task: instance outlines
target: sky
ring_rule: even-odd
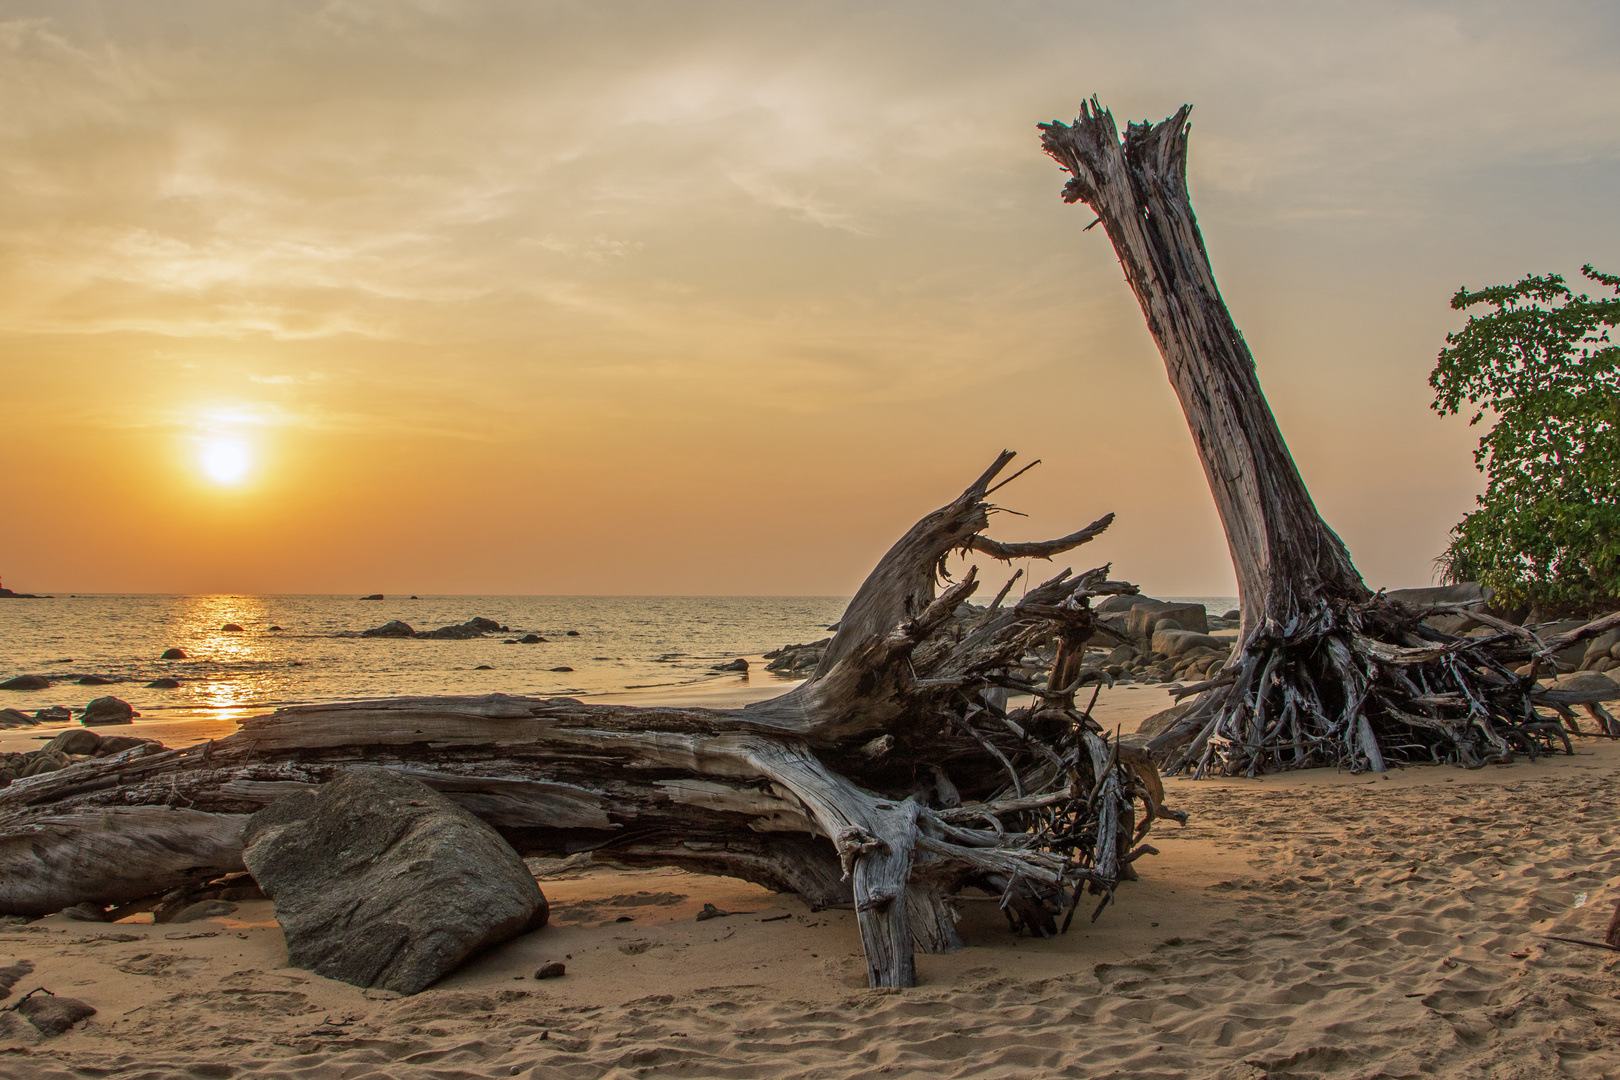
[[[1005,446],[1043,464],[998,494],[994,536],[1027,539],[1064,534],[1112,510],[1113,529],[1055,567],[1103,564],[1155,596],[1231,595],[1235,576],[1185,422],[1105,234],[1059,196],[1065,176],[1039,149],[1037,122],[1072,118],[1093,93],[1120,121],[1163,118],[1192,102],[1190,189],[1217,277],[1316,504],[1374,588],[1429,585],[1434,557],[1482,487],[1466,419],[1436,417],[1426,380],[1447,333],[1463,325],[1451,294],[1536,273],[1620,268],[1620,8],[1608,3],[962,3],[463,2],[450,0],[0,2],[0,577],[27,591],[848,595],[901,531],[963,489]]]

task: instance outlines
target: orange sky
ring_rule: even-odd
[[[1104,234],[1058,196],[1064,177],[1039,150],[1035,122],[1072,116],[1093,92],[1124,122],[1195,103],[1190,183],[1219,279],[1311,491],[1372,585],[1417,586],[1480,486],[1465,425],[1429,414],[1426,376],[1456,317],[1450,292],[1539,272],[1620,267],[1620,16],[1607,4],[460,3],[453,0],[134,4],[0,1],[0,487],[0,572],[9,586],[37,591],[848,594],[901,529],[960,490],[1005,445],[1046,463],[1001,494],[1028,519],[999,518],[1004,538],[1062,534],[1112,509],[1118,524],[1072,562],[1102,563],[1158,595],[1229,594],[1232,569],[1183,419]],[[208,451],[247,455],[240,480],[216,481],[203,468]]]

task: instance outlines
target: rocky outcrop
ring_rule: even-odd
[[[362,631],[359,636],[369,638],[409,638],[435,640],[466,640],[484,637],[491,634],[509,629],[494,620],[481,617],[474,617],[463,623],[443,626],[433,630],[418,631],[402,620],[393,620],[381,626]]]
[[[762,655],[767,660],[766,671],[787,675],[806,676],[815,670],[832,639],[826,638],[813,643],[788,645]]]
[[[544,923],[548,909],[536,881],[511,847],[489,826],[418,781],[383,769],[353,768],[318,789],[288,795],[251,817],[244,831],[244,863],[276,907],[292,964],[355,985],[415,994],[457,967],[469,956]]]
[[[434,630],[417,632],[414,636],[421,639],[462,640],[484,637],[489,634],[504,631],[509,629],[494,620],[475,616],[464,623],[440,627]]]
[[[108,696],[94,699],[89,703],[80,719],[81,724],[88,726],[114,725],[131,723],[134,717],[138,715],[127,702],[117,697]]]

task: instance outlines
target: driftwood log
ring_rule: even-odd
[[[1319,516],[1261,389],[1252,355],[1220,295],[1190,200],[1186,175],[1189,105],[1159,124],[1129,124],[1122,141],[1111,114],[1093,98],[1073,124],[1041,124],[1043,147],[1070,175],[1061,197],[1090,206],[1112,243],[1182,406],[1223,524],[1238,581],[1242,621],[1237,654],[1150,746],[1169,770],[1253,775],[1268,769],[1331,765],[1382,772],[1389,760],[1453,761],[1470,767],[1569,745],[1557,719],[1542,716],[1536,705],[1556,707],[1573,728],[1565,700],[1536,681],[1557,649],[1602,632],[1614,621],[1598,621],[1553,643],[1471,611],[1496,632],[1489,637],[1458,638],[1424,624],[1429,611],[1414,609],[1367,589],[1340,539]],[[1513,668],[1534,661],[1525,675]]]
[[[959,947],[950,897],[969,886],[997,894],[1013,928],[1044,935],[1065,926],[1087,890],[1104,906],[1147,846],[1140,843],[1155,817],[1169,814],[1152,760],[1110,740],[1075,694],[1104,676],[1079,664],[1093,627],[1092,596],[1136,592],[1102,568],[1078,575],[1065,571],[1009,604],[1011,581],[988,607],[965,622],[957,611],[978,586],[976,568],[954,583],[944,578],[944,558],[966,550],[1001,560],[1048,557],[1084,544],[1106,528],[1113,516],[1046,544],[1004,544],[985,537],[993,482],[1013,457],[1006,452],[958,498],[921,520],[886,554],[852,600],[819,666],[808,680],[778,698],[737,709],[634,707],[512,696],[406,698],[294,707],[244,721],[238,734],[180,751],[145,746],[13,783],[0,793],[0,913],[45,914],[76,903],[123,904],[240,868],[242,823],[261,806],[358,765],[379,765],[414,775],[492,824],[521,854],[559,856],[588,851],[598,860],[622,866],[669,865],[744,878],[822,905],[851,904],[856,911],[872,986],[912,985],[915,953]],[[1056,656],[1044,687],[1030,684],[1022,666],[1033,650],[1056,641]],[[1007,709],[1007,693],[1031,695],[1023,707]]]

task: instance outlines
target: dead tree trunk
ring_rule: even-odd
[[[1552,748],[1559,734],[1531,706],[1536,683],[1504,666],[1545,647],[1504,633],[1491,639],[1456,639],[1421,624],[1421,614],[1368,591],[1340,540],[1319,516],[1260,388],[1252,356],[1220,296],[1190,201],[1186,180],[1189,105],[1161,124],[1129,124],[1122,143],[1111,115],[1092,99],[1073,125],[1041,124],[1043,147],[1071,176],[1062,193],[1065,201],[1089,204],[1108,234],[1179,397],[1223,524],[1239,583],[1242,626],[1238,653],[1192,707],[1151,745],[1172,772],[1185,768],[1254,775],[1263,769],[1328,764],[1383,771],[1389,758],[1447,760],[1474,764]]]
[[[954,501],[920,521],[885,556],[852,601],[814,677],[778,699],[732,710],[588,705],[560,697],[404,698],[297,707],[250,719],[229,738],[179,751],[146,746],[15,782],[0,793],[0,913],[45,914],[74,903],[121,904],[241,867],[241,831],[248,815],[283,795],[363,764],[406,771],[488,821],[522,854],[564,855],[585,851],[618,865],[673,865],[742,877],[820,904],[853,903],[874,987],[913,984],[915,947],[938,952],[958,946],[949,896],[969,886],[997,892],[1013,926],[1046,935],[1065,922],[1087,889],[1107,900],[1146,846],[1131,847],[1165,808],[1152,762],[1112,744],[1073,698],[1080,685],[1101,676],[1084,670],[1041,688],[1014,676],[1027,653],[1054,636],[1081,643],[1092,631],[1091,596],[1136,591],[1100,569],[1076,576],[1066,570],[1006,607],[1002,597],[968,622],[956,612],[977,586],[976,571],[935,594],[944,556],[971,549],[999,559],[1051,556],[1089,541],[1112,517],[1048,544],[1003,545],[984,537],[992,482],[1012,458],[1009,452]],[[1030,705],[1008,711],[993,702],[997,689],[1034,693]]]

